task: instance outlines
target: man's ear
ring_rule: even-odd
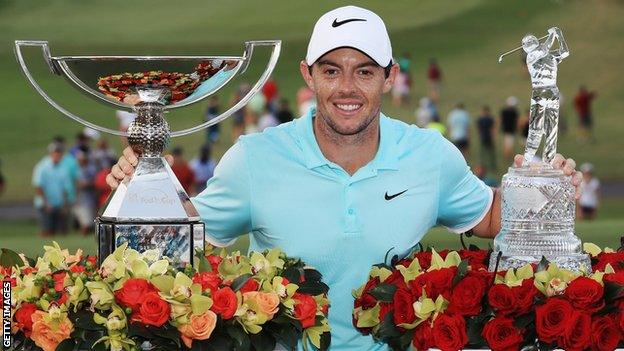
[[[313,91],[315,91],[313,79],[311,75],[311,71],[310,67],[304,59],[300,63],[300,71],[303,79],[308,87]]]
[[[386,79],[385,78],[383,89],[383,93],[386,93],[390,91],[392,87],[397,75],[399,71],[399,66],[397,63],[393,64],[390,70],[390,73]]]

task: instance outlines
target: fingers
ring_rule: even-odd
[[[106,182],[109,187],[113,190],[117,188],[119,184],[119,183],[116,178],[111,174],[113,173],[109,173],[106,177]]]
[[[555,169],[559,169],[563,168],[563,166],[566,160],[561,154],[556,154],[551,163],[551,164]]]
[[[133,166],[133,167],[137,165],[138,161],[137,155],[134,152],[131,147],[127,146],[123,151],[123,155],[129,164]]]
[[[574,175],[572,177],[572,183],[575,188],[575,200],[579,199],[581,195],[581,188],[580,186],[582,182],[583,178],[582,172],[578,171],[575,171]]]
[[[565,161],[563,169],[564,174],[569,175],[573,175],[575,172],[576,162],[572,159],[570,158]]]
[[[514,156],[514,163],[513,161],[514,167],[521,167],[524,161],[524,156],[519,154],[518,154]]]
[[[133,172],[134,168],[127,159],[128,158],[122,157],[121,157],[118,162],[117,164],[124,174],[128,174],[129,175]]]
[[[111,168],[111,173],[109,173],[119,181],[123,180],[126,174],[123,171],[119,166],[120,165],[116,164]]]
[[[169,165],[170,166],[174,165],[173,164],[173,156],[171,155],[165,155],[164,158],[165,158]]]

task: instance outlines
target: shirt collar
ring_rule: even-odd
[[[310,108],[307,113],[300,118],[296,120],[296,130],[307,168],[311,169],[332,163],[324,157],[321,151],[314,134],[313,127],[313,119],[316,113],[316,108]],[[388,117],[381,113],[380,118],[380,141],[377,153],[373,160],[367,165],[376,169],[398,170],[398,156],[396,148],[398,140],[393,124]]]

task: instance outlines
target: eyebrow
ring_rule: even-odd
[[[356,66],[356,68],[368,67],[372,66],[375,67],[379,67],[379,65],[373,61],[372,60],[368,60],[368,61],[361,63]],[[326,60],[322,60],[318,61],[318,65],[320,66],[324,65],[328,65],[336,67],[341,67],[339,64],[329,60],[324,59]]]

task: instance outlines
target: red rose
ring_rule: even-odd
[[[85,272],[86,268],[85,267],[81,265],[76,264],[70,267],[70,271],[74,273],[80,273]]]
[[[20,308],[15,311],[14,316],[17,323],[17,327],[23,332],[26,337],[30,337],[32,331],[32,327],[33,323],[32,318],[33,313],[37,310],[36,304],[25,302],[20,305]]]
[[[604,307],[604,302],[603,297],[604,289],[602,285],[593,279],[586,277],[578,277],[570,282],[565,291],[564,295],[571,303],[574,308],[583,310],[592,313],[597,311]]]
[[[195,273],[192,279],[193,283],[197,283],[201,285],[203,291],[210,290],[211,292],[217,290],[222,281],[218,273],[214,272],[207,272]]]
[[[94,266],[98,265],[97,264],[97,257],[95,256],[87,256],[87,262],[91,263]]]
[[[357,306],[354,307],[362,307],[363,311],[374,307],[377,303],[377,299],[371,295],[369,294],[363,294],[358,300]]]
[[[220,256],[216,255],[207,255],[206,258],[210,264],[213,272],[218,272],[218,268],[223,259]]]
[[[515,327],[511,318],[505,317],[496,317],[486,323],[482,331],[482,335],[487,342],[490,348],[494,351],[505,351],[518,350],[523,338],[521,331]]]
[[[232,318],[237,309],[237,298],[235,293],[232,289],[228,287],[224,287],[213,292],[212,296],[213,302],[211,309],[214,312],[218,314],[225,320]]]
[[[609,263],[617,273],[623,269],[620,266],[620,262],[624,261],[624,252],[620,252],[606,253],[602,252],[594,259],[596,263],[593,265],[592,270],[595,271],[603,271]]]
[[[446,300],[450,300],[450,293],[453,279],[457,270],[456,266],[451,268],[444,268],[431,271],[420,275],[410,282],[410,287],[416,298],[420,296],[422,292],[422,287],[424,287],[428,297],[434,300],[441,294]]]
[[[429,268],[431,264],[432,253],[428,251],[423,251],[425,252],[419,252],[414,255],[414,259],[417,259],[422,269],[425,270]]]
[[[61,293],[59,297],[56,301],[57,304],[62,305],[60,304],[65,304],[68,300],[69,297],[66,291],[61,292]]]
[[[130,307],[134,311],[138,310],[146,294],[152,292],[158,292],[157,288],[148,281],[141,278],[132,278],[125,281],[121,289],[114,292],[115,300],[124,307]]]
[[[413,296],[408,290],[402,289],[398,289],[395,293],[393,298],[394,310],[394,314],[393,316],[395,325],[403,323],[409,324],[415,321],[415,314],[413,306],[414,300]]]
[[[535,298],[540,292],[535,286],[533,279],[526,279],[522,281],[522,285],[518,287],[513,287],[512,291],[514,294],[515,303],[516,305],[514,309],[517,314],[520,315],[527,313],[533,310],[534,302]]]
[[[570,321],[573,315],[573,308],[569,302],[561,298],[548,298],[545,304],[537,306],[535,310],[536,316],[536,328],[539,339],[545,342],[550,343],[554,342],[565,330],[566,326]]]
[[[398,288],[407,289],[407,284],[406,284],[403,276],[399,270],[396,270],[392,272],[390,276],[384,280],[384,284],[387,284],[394,285]]]
[[[31,267],[27,267],[22,270],[22,272],[25,276],[26,275],[30,274],[34,272],[37,272],[37,268]]]
[[[621,333],[618,327],[611,317],[607,316],[601,316],[593,318],[591,326],[591,350],[600,351],[614,350],[619,343],[622,337]]]
[[[494,284],[490,289],[488,295],[488,302],[491,307],[496,311],[498,315],[504,315],[502,316],[512,315],[515,310],[515,296],[511,288],[504,284]]]
[[[66,276],[66,272],[61,272],[52,274],[52,277],[54,281],[54,289],[58,292],[63,291],[64,289],[64,280]]]
[[[428,350],[435,346],[434,343],[432,333],[432,327],[428,322],[424,322],[415,328],[412,340],[412,344],[416,350]]]
[[[367,293],[378,285],[379,285],[380,281],[378,277],[374,277],[376,278],[369,279],[366,284],[362,292],[363,295]]]
[[[152,325],[158,327],[162,326],[169,319],[170,311],[170,305],[160,297],[158,293],[154,292],[150,292],[143,296],[143,300],[138,310],[138,314],[132,319],[139,320],[145,324]]]
[[[380,302],[380,308],[379,317],[380,321],[384,321],[387,314],[389,312],[393,311],[394,307],[394,303]]]
[[[572,316],[563,334],[559,339],[559,344],[567,351],[574,351],[576,350],[581,351],[590,346],[591,340],[591,317],[589,314],[578,311],[574,311]]]
[[[478,270],[483,269],[487,270],[487,266],[489,263],[489,251],[485,250],[461,250],[458,252],[462,260],[467,259],[469,264],[473,270]]]
[[[608,282],[620,285],[624,285],[624,271],[608,274],[603,275],[603,282]]]
[[[467,344],[468,340],[466,332],[466,327],[464,318],[462,316],[455,314],[448,314],[444,313],[444,314],[439,315],[433,323],[432,334],[435,345],[437,347],[442,351],[453,351],[460,350]]]
[[[313,327],[316,323],[315,319],[317,310],[317,306],[316,302],[312,296],[304,294],[299,293],[295,293],[293,297],[295,301],[294,315],[301,323],[304,328]]]
[[[242,293],[253,291],[258,291],[259,287],[260,287],[258,282],[256,280],[252,279],[248,279],[247,282],[238,290]]]
[[[448,310],[448,312],[457,313],[463,316],[473,316],[478,315],[481,310],[483,298],[487,289],[486,283],[483,279],[475,275],[468,275],[461,279],[453,289],[450,299]]]

